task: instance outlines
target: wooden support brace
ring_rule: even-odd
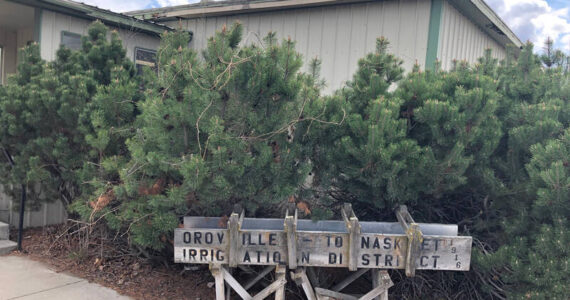
[[[355,214],[350,203],[345,203],[343,208],[341,212],[349,233],[349,244],[348,267],[350,271],[356,271],[357,269],[359,249],[359,244],[361,237],[361,227]]]
[[[281,266],[274,267],[270,266],[262,271],[258,276],[251,281],[244,287],[232,276],[228,270],[220,265],[210,265],[211,272],[215,279],[216,293],[216,300],[224,300],[227,296],[224,292],[224,283],[227,283],[243,300],[261,300],[266,298],[273,293],[275,293],[275,300],[285,300],[285,287],[286,283],[285,268]],[[251,296],[246,290],[261,279],[270,272],[275,267],[276,275],[276,280],[260,292],[254,296]]]
[[[301,285],[303,289],[308,300],[317,300],[317,296],[316,298],[312,285],[308,279],[305,271],[304,268],[300,268],[295,271],[290,273],[292,279],[299,285]]]
[[[336,291],[332,291],[327,289],[320,288],[316,287],[318,288],[315,288],[315,292],[319,300],[324,298],[325,299],[331,298],[337,300],[358,300],[358,297],[346,294],[341,293]]]
[[[258,282],[262,279],[269,273],[274,269],[274,266],[268,266],[265,268],[258,274],[252,279],[246,283],[243,287],[247,290],[249,289]]]
[[[387,300],[389,287],[394,286],[387,272],[383,270],[376,270],[372,270],[373,278],[373,289],[364,295],[360,297],[355,296],[342,293],[338,292],[341,290],[330,290],[319,288],[314,288],[317,295],[317,299],[328,299],[330,298],[340,300],[377,300],[375,299],[383,300]],[[359,273],[355,272],[352,275],[343,281],[351,282],[358,278],[356,275],[361,275],[366,272]],[[366,271],[369,269],[362,269],[358,271],[364,270]],[[341,289],[345,287],[348,283],[341,288]]]
[[[295,209],[294,216],[289,216],[287,210],[286,217],[284,223],[284,228],[286,232],[287,236],[287,246],[288,258],[289,268],[293,270],[297,268],[297,255],[296,257],[297,252],[296,248],[297,244],[296,245],[297,240],[296,236],[297,236],[296,232],[297,226],[297,209]]]
[[[239,283],[225,268],[221,268],[221,271],[223,275],[223,278],[242,299],[247,300],[252,300],[253,298],[252,297]]]
[[[346,278],[331,288],[332,291],[339,292],[349,285],[368,271],[370,269],[360,269],[351,274]]]

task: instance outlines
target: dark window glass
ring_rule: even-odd
[[[72,50],[80,50],[81,48],[81,35],[78,34],[65,31],[62,31],[61,38],[61,44],[67,48],[71,49]]]
[[[147,66],[154,70],[156,70],[156,51],[152,50],[139,48],[135,48],[135,63],[137,71],[137,74],[141,74],[143,69],[143,66]]]

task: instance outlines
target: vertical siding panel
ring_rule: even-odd
[[[383,16],[384,14],[383,23],[383,33],[390,43],[390,52],[396,54],[398,53],[399,33],[399,24],[400,20],[399,15],[399,1],[384,1],[384,6]]]
[[[260,20],[259,27],[259,31],[258,31],[261,35],[262,36],[266,36],[271,30],[271,17],[275,14],[269,13],[271,14],[266,14],[262,13],[260,14],[259,15]]]
[[[473,28],[470,28],[468,31],[466,49],[466,57],[470,58],[470,63],[473,63],[477,61],[478,54],[477,56],[476,52],[477,52],[475,48],[474,49],[474,44],[473,42],[475,33]]]
[[[304,69],[308,71],[310,61],[315,58],[322,59],[322,55],[321,51],[322,47],[323,18],[323,9],[319,8],[311,15],[310,24],[308,35],[308,50],[305,57],[305,65]]]
[[[411,70],[417,58],[414,54],[414,50],[417,37],[420,34],[414,31],[416,27],[415,22],[417,22],[416,15],[416,0],[402,0],[400,3],[399,38],[398,53],[400,58],[404,59],[404,69]]]
[[[262,43],[265,36],[265,35],[260,33],[260,28],[259,23],[260,25],[260,19],[258,15],[255,14],[249,15],[248,20],[248,30],[256,37],[252,39],[253,43]]]
[[[289,13],[285,12],[284,15],[283,25],[283,29],[281,33],[282,38],[286,39],[290,38],[289,37],[293,40],[296,33],[296,24],[297,20],[296,13],[294,14]]]
[[[200,34],[196,36],[196,45],[197,49],[202,50],[206,48],[206,43],[205,43],[207,38],[206,35],[206,30],[205,26],[206,21],[205,18],[199,18],[196,25],[197,27],[197,32]]]
[[[347,71],[346,75],[344,79],[345,81],[352,77],[355,72],[357,67],[357,60],[365,55],[366,35],[367,28],[366,19],[367,8],[366,4],[352,4],[351,7],[351,29],[348,61],[347,62]]]
[[[430,19],[431,1],[416,0],[416,16],[417,14],[416,23],[416,39],[417,39],[415,52],[414,54],[418,62],[422,68],[425,68],[427,51],[428,37],[429,25]],[[440,48],[438,45],[438,50],[437,59],[441,60],[440,55]],[[442,37],[441,27],[440,26],[440,31],[439,37],[440,41]]]
[[[366,44],[365,48],[367,53],[372,51],[375,49],[376,39],[383,35],[382,24],[383,26],[382,5],[384,1],[379,2],[369,2],[367,9],[367,21]]]
[[[52,51],[51,52],[52,47],[51,30],[53,26],[53,17],[54,13],[50,11],[43,10],[42,15],[41,35],[40,48],[41,55],[43,59],[50,60]]]
[[[291,34],[291,38],[296,42],[296,49],[306,60],[307,58],[309,41],[308,40],[309,33],[308,30],[310,23],[310,16],[307,10],[303,9],[295,13],[296,17],[296,21],[293,34]]]
[[[348,74],[348,66],[347,59],[349,59],[350,52],[350,38],[352,23],[350,19],[351,15],[350,9],[346,9],[346,7],[340,6],[337,9],[337,20],[338,24],[336,41],[335,46],[336,49],[335,58],[333,62],[334,66],[334,75],[335,73],[333,84],[336,87],[341,87],[349,76]]]
[[[337,11],[335,7],[325,7],[323,10],[323,31],[321,39],[322,39],[322,50],[321,54],[322,60],[322,76],[326,81],[327,86],[325,92],[330,92],[339,87],[334,84],[334,66],[336,46],[335,48],[337,33]]]
[[[212,37],[215,33],[217,29],[216,26],[216,17],[206,17],[205,20],[205,36],[206,41]]]
[[[271,23],[270,28],[271,31],[276,33],[276,36],[280,42],[282,40],[285,38],[284,33],[283,26],[284,28],[284,17],[282,12],[276,12],[270,19]]]
[[[479,57],[483,56],[485,49],[489,48],[493,49],[493,57],[500,57],[505,54],[505,49],[489,36],[479,27],[473,23],[446,1],[444,4],[444,26],[453,28],[448,30],[453,34],[447,34],[443,36],[442,45],[442,51],[448,52],[441,55],[445,57],[443,65],[448,69],[450,68],[452,59],[466,60],[471,63],[475,63]]]

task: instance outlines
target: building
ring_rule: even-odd
[[[159,45],[161,33],[171,28],[146,21],[136,19],[132,17],[91,6],[66,0],[0,0],[0,84],[6,80],[6,76],[16,72],[18,60],[18,49],[31,42],[39,42],[42,58],[49,61],[54,59],[58,48],[63,45],[73,49],[78,49],[81,45],[80,39],[82,35],[86,34],[89,24],[96,20],[100,20],[112,28],[117,30],[127,50],[127,55],[138,64],[152,64],[154,54]],[[44,203],[40,209],[26,212],[24,222],[25,227],[40,226],[64,222],[67,218],[65,209],[60,201],[49,203]],[[14,225],[18,225],[18,212],[11,208],[16,204],[0,191],[0,221]]]
[[[154,50],[159,46],[159,33],[180,27],[194,33],[190,46],[197,50],[204,49],[208,38],[224,25],[239,21],[244,25],[244,44],[260,44],[263,37],[270,31],[275,31],[280,39],[290,37],[297,42],[297,49],[307,60],[317,57],[322,61],[322,77],[328,82],[324,93],[329,93],[341,87],[355,72],[358,59],[374,50],[376,37],[387,37],[391,43],[391,51],[404,60],[404,68],[409,71],[416,62],[423,68],[432,68],[438,59],[444,69],[451,69],[453,59],[466,60],[472,63],[488,48],[493,49],[493,56],[500,59],[505,58],[507,45],[522,46],[521,42],[516,36],[482,0],[252,0],[202,1],[196,4],[138,11],[122,14],[67,0],[0,0],[0,84],[6,75],[16,72],[17,59],[17,49],[32,41],[40,43],[42,59],[53,60],[60,44],[76,49],[81,35],[85,34],[89,24],[97,19],[118,30],[127,50],[127,55],[140,65],[154,64]],[[44,205],[40,210],[26,213],[24,226],[36,226],[59,223],[65,220],[66,214],[60,201]],[[0,192],[0,221],[16,224],[18,215],[11,209],[13,202]]]
[[[148,57],[149,49],[151,54],[158,48],[160,40],[160,34],[171,28],[146,21],[92,6],[67,0],[0,0],[0,84],[4,82],[8,74],[15,73],[18,60],[18,49],[31,42],[36,42],[40,44],[42,58],[49,61],[54,59],[58,48],[63,44],[72,49],[78,49],[81,45],[80,38],[87,33],[88,26],[95,20],[100,20],[112,28],[117,30],[131,59]],[[145,64],[144,60],[138,63]]]
[[[436,59],[440,60],[444,69],[451,68],[453,59],[466,60],[474,63],[487,47],[493,49],[493,56],[500,59],[505,57],[507,44],[512,44],[519,47],[523,44],[497,15],[481,0],[276,0],[202,1],[196,4],[137,11],[126,13],[143,20],[150,20],[176,27],[180,26],[195,33],[191,46],[197,49],[204,49],[208,38],[224,25],[239,21],[244,25],[244,43],[261,43],[261,39],[270,31],[275,31],[280,38],[290,37],[297,42],[297,49],[307,60],[317,57],[322,61],[322,75],[328,85],[325,92],[330,93],[351,78],[356,69],[358,59],[374,49],[376,37],[385,36],[391,43],[391,51],[404,60],[404,68],[409,71],[416,62],[423,68],[433,68]]]

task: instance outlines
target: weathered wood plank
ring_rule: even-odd
[[[322,297],[320,296],[329,297],[338,300],[358,300],[358,298],[357,297],[346,294],[317,287],[316,289],[315,287],[315,292],[318,298]]]
[[[228,222],[229,238],[229,248],[228,252],[229,258],[229,267],[236,267],[239,262],[238,254],[239,232],[239,217],[236,213],[232,213]]]
[[[296,272],[291,272],[291,275],[292,279],[302,286],[303,289],[308,300],[317,300],[317,297],[316,297],[312,286],[306,275],[304,268],[300,268],[295,271]]]
[[[244,289],[248,290],[249,289],[258,282],[262,279],[274,269],[276,268],[273,266],[269,266],[265,268],[252,279],[249,281],[244,285],[243,284]]]
[[[286,216],[284,226],[286,233],[288,259],[289,269],[297,269],[297,250],[296,245],[297,233],[296,235],[297,227],[297,211],[295,208],[295,212],[294,216]]]
[[[221,271],[222,267],[219,265],[214,265],[212,266],[211,267],[211,272],[213,276],[215,279],[215,286],[216,300],[224,300],[224,279],[223,274]]]
[[[372,273],[372,284],[373,288],[375,288],[382,285],[382,281],[386,279],[386,277],[390,278],[386,271],[382,271],[377,269],[375,269],[371,271]],[[388,300],[388,291],[386,290],[387,291],[380,294],[380,295],[373,299],[378,300]]]
[[[285,267],[277,266],[275,271],[277,280],[283,280],[286,284],[286,269]],[[275,295],[275,300],[285,300],[285,284],[283,284],[276,290]]]
[[[239,283],[225,268],[221,268],[221,270],[224,279],[241,298],[245,300],[250,300],[254,299],[252,297]]]
[[[349,243],[348,256],[348,267],[350,271],[357,271],[357,263],[359,254],[358,251],[358,246],[360,242],[361,228],[358,219],[355,214],[350,203],[345,203],[341,212],[347,228],[349,234],[349,238],[348,245]]]
[[[186,263],[207,263],[228,264],[230,255],[228,251],[229,243],[228,231],[221,229],[175,229],[175,262]],[[470,267],[472,237],[459,236],[455,237],[443,236],[432,236],[424,235],[418,247],[418,254],[413,261],[417,270],[444,270],[467,271]],[[349,234],[345,233],[325,232],[303,232],[297,231],[296,240],[296,255],[297,266],[348,267]],[[236,258],[237,264],[250,265],[284,265],[288,263],[289,255],[286,233],[282,231],[249,230],[238,232],[238,241]],[[360,242],[357,248],[357,268],[404,269],[408,250],[408,238],[404,235],[367,234],[363,233],[360,238]]]
[[[260,300],[264,299],[273,293],[276,292],[282,288],[286,283],[286,279],[283,277],[277,279],[272,283],[252,298],[254,300]]]

